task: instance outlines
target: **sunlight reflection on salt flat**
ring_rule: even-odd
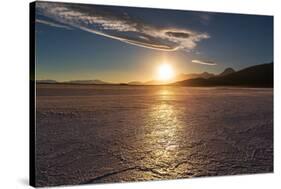
[[[178,119],[179,109],[177,110],[175,106],[170,102],[173,96],[174,92],[167,87],[162,89],[157,92],[156,98],[157,103],[152,104],[149,110],[149,114],[147,117],[147,123],[149,123],[148,127],[150,127],[151,131],[145,138],[150,143],[144,142],[149,145],[148,147],[153,149],[151,153],[150,164],[152,164],[154,169],[162,174],[171,176],[175,173],[173,170],[174,164],[176,164],[178,152],[181,140],[181,134],[183,127],[183,122]]]
[[[169,96],[174,94],[174,92],[170,89],[167,87],[162,88],[160,91],[159,89],[157,96],[158,94],[159,98],[166,99],[168,99]]]

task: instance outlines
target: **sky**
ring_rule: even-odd
[[[254,65],[273,62],[273,16],[267,16],[232,14],[175,10],[110,6],[45,2],[36,2],[36,18],[35,22],[36,48],[36,79],[41,80],[49,79],[58,81],[79,80],[92,80],[97,79],[109,82],[147,81],[156,79],[156,71],[160,64],[166,63],[171,64],[176,74],[199,73],[203,72],[218,73],[229,67],[239,70]]]

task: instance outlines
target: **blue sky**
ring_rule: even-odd
[[[53,79],[58,81],[92,79],[99,79],[112,82],[146,81],[155,79],[155,70],[160,63],[167,62],[174,67],[176,74],[184,73],[205,72],[219,73],[229,66],[237,70],[250,66],[273,61],[273,17],[267,16],[232,14],[201,12],[136,8],[59,3],[37,2],[36,7],[36,79]]]

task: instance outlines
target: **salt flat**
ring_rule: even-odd
[[[136,181],[183,178],[206,176],[243,174],[273,172],[273,89],[237,88],[199,88],[171,86],[136,86],[102,85],[85,85],[37,84],[36,111],[36,169],[37,185],[42,186],[48,185],[75,184],[102,182]]]

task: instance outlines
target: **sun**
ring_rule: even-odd
[[[162,63],[162,65],[161,63],[157,69],[157,76],[158,80],[164,81],[168,81],[172,79],[174,75],[174,71],[172,66],[171,65],[171,64],[166,63]]]

